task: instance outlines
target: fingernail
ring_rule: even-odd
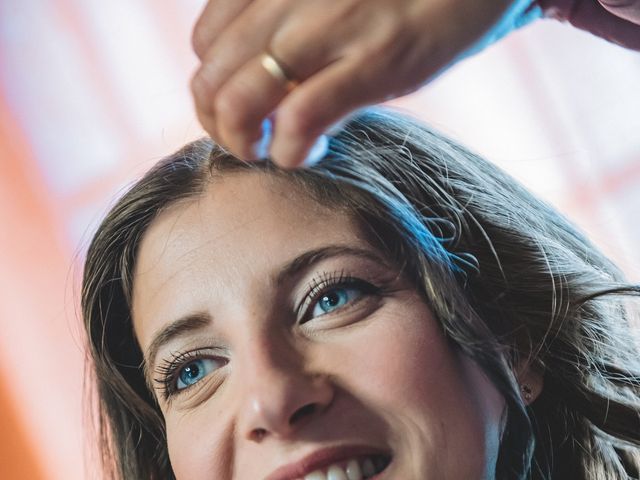
[[[271,119],[268,118],[262,121],[261,127],[262,133],[261,137],[253,146],[253,150],[255,155],[258,160],[266,160],[269,156],[269,152],[271,144],[272,138],[272,132],[273,128]]]
[[[317,163],[327,154],[329,145],[329,140],[327,135],[321,135],[316,141],[310,150],[307,156],[303,162],[303,166],[308,167],[315,165]]]

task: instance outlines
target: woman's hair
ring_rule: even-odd
[[[376,245],[411,278],[431,308],[451,346],[475,360],[506,399],[506,418],[496,470],[496,479],[626,479],[640,476],[640,361],[628,305],[640,288],[625,284],[621,273],[567,220],[495,166],[414,120],[377,108],[358,113],[331,141],[328,155],[312,167],[287,172],[269,162],[247,163],[237,160],[207,139],[196,141],[156,165],[119,200],[99,227],[88,251],[83,279],[82,306],[97,387],[96,411],[103,459],[109,478],[138,479],[174,479],[169,460],[162,414],[143,376],[143,357],[133,329],[131,314],[133,275],[140,240],[158,213],[177,202],[198,197],[206,188],[216,188],[216,179],[232,171],[275,175],[320,203],[344,211],[358,221]],[[544,376],[544,386],[538,398],[527,407],[522,401],[515,373],[523,364]]]

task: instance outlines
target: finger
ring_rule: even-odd
[[[222,86],[216,98],[214,114],[216,121],[218,139],[236,156],[245,160],[254,160],[259,157],[256,146],[261,138],[262,133],[261,128],[262,122],[276,107],[287,94],[286,84],[273,76],[263,67],[261,54],[250,61],[235,74],[232,79]]]
[[[206,96],[206,86],[197,82],[194,77],[191,82],[191,86],[192,96],[194,100],[194,106],[197,118],[204,129],[212,139],[221,144],[217,130],[215,118],[211,104],[214,102]]]
[[[257,55],[226,78],[221,85],[212,87],[207,96],[215,95],[212,112],[207,115],[210,123],[216,123],[216,138],[239,157],[248,160],[258,158],[252,146],[259,137],[262,121],[275,110],[281,100],[286,96],[287,88],[281,78],[276,78],[260,63],[265,49],[256,50]],[[346,42],[341,40],[352,34],[350,29],[334,29],[334,34],[328,39],[326,33],[328,25],[333,22],[329,19],[318,21],[318,15],[313,15],[314,22],[310,24],[293,22],[294,26],[285,26],[274,35],[270,49],[282,65],[297,82],[303,81],[336,59]]]
[[[198,118],[209,135],[220,144],[224,145],[219,136],[215,114],[216,97],[219,89],[236,71],[250,59],[263,52],[275,26],[275,16],[267,12],[266,18],[261,10],[256,9],[256,1],[247,6],[240,15],[235,18],[212,44],[203,58],[202,63],[192,78],[191,83],[191,89]]]
[[[574,8],[568,21],[576,27],[590,32],[612,42],[620,44],[629,48],[640,49],[640,31],[638,25],[616,16],[605,10],[601,4],[592,0],[588,1],[583,0]]]
[[[199,59],[202,59],[206,52],[221,33],[253,0],[236,0],[232,1],[210,0],[206,5],[195,24],[192,34],[192,47]]]
[[[381,90],[367,82],[366,78],[375,78],[375,73],[368,72],[362,62],[345,60],[333,63],[293,90],[284,100],[276,112],[273,144],[270,152],[273,160],[284,168],[295,168],[303,163],[310,149],[321,134],[347,114],[360,107],[383,100]]]
[[[637,25],[640,25],[640,0],[599,0],[600,4],[606,9],[618,17],[626,20]]]
[[[577,28],[587,31],[610,41],[632,49],[640,49],[640,27],[636,24],[612,14],[597,0],[539,0],[540,6],[554,17],[567,21]]]
[[[203,116],[213,116],[216,95],[221,86],[244,64],[266,50],[269,41],[281,18],[278,8],[265,9],[258,1],[249,5],[221,34],[211,46],[204,56],[200,67],[193,76],[191,83],[191,89],[199,114]]]

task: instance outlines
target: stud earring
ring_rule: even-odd
[[[523,397],[526,402],[530,402],[533,396],[532,394],[533,394],[531,387],[528,385],[524,383],[520,385],[521,392]]]

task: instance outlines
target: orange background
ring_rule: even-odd
[[[196,63],[189,44],[191,26],[203,4],[202,0],[130,1],[65,0],[0,2],[0,479],[96,479],[91,433],[83,420],[84,350],[77,304],[83,253],[94,228],[119,190],[162,156],[202,134],[192,109],[187,83]],[[640,280],[640,120],[640,56],[552,21],[540,21],[475,57],[457,65],[420,92],[392,103],[421,117],[498,163],[576,221],[636,281]]]

